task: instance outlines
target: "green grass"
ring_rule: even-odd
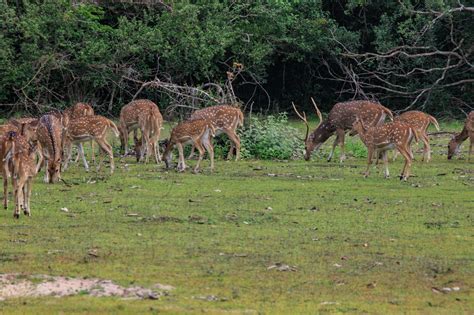
[[[143,313],[147,312],[188,313],[256,312],[267,313],[470,313],[474,312],[474,172],[474,163],[464,159],[446,160],[446,137],[434,141],[432,164],[415,162],[409,182],[400,182],[396,177],[402,166],[402,158],[390,164],[392,179],[383,179],[382,168],[372,168],[372,175],[366,180],[360,174],[365,168],[365,159],[350,156],[343,165],[314,156],[312,161],[216,161],[215,173],[208,172],[209,160],[203,162],[204,173],[197,175],[164,170],[162,165],[137,165],[132,158],[122,161],[116,158],[117,172],[110,177],[105,169],[100,173],[85,173],[82,166],[73,166],[62,176],[72,187],[63,184],[47,185],[42,182],[42,173],[36,178],[32,199],[32,218],[12,219],[12,208],[0,211],[0,273],[19,272],[27,275],[42,274],[111,279],[123,285],[152,286],[155,282],[177,287],[170,295],[159,300],[126,301],[115,298],[94,298],[84,294],[60,299],[53,297],[12,299],[0,302],[0,313]],[[296,272],[282,272],[266,268],[278,262],[297,267]],[[460,286],[461,291],[447,294],[433,293],[432,288]],[[204,301],[192,297],[216,295],[221,301]],[[99,257],[90,257],[87,252],[96,248]],[[442,129],[460,129],[460,123]],[[327,153],[331,138],[322,150]],[[136,213],[140,217],[128,217],[128,213]],[[68,213],[59,210],[68,207]]]

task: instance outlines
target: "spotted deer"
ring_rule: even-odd
[[[332,159],[335,148],[339,143],[341,150],[340,162],[345,161],[344,144],[345,132],[352,130],[351,135],[356,131],[351,129],[357,115],[363,121],[366,126],[378,126],[382,124],[387,116],[393,121],[393,115],[391,111],[385,107],[377,103],[361,100],[344,102],[335,104],[331,110],[326,120],[323,120],[316,105],[313,98],[311,98],[320,119],[319,123],[311,134],[309,132],[309,126],[305,115],[297,114],[303,120],[306,125],[305,148],[305,160],[309,160],[313,151],[318,149],[325,141],[335,133],[336,137],[330,153],[328,157],[328,162]]]
[[[111,129],[116,136],[119,137],[120,133],[116,125],[111,120],[99,115],[93,116],[83,116],[69,121],[68,127],[65,138],[64,153],[67,158],[64,161],[63,169],[66,170],[72,153],[72,145],[76,144],[79,150],[82,151],[82,146],[79,146],[79,144],[87,141],[94,140],[105,153],[109,156],[110,164],[110,171],[112,175],[115,169],[112,147],[106,140],[107,131]],[[84,152],[80,153],[83,158],[84,167],[89,170],[88,164],[84,156]],[[98,163],[97,170],[100,169],[103,158],[100,158]]]
[[[122,151],[124,152],[124,156],[128,154],[128,141],[129,133],[132,131],[136,132],[137,129],[141,129],[142,134],[149,135],[145,130],[140,128],[145,128],[146,124],[139,125],[139,118],[142,117],[142,122],[145,122],[144,117],[150,114],[152,110],[156,113],[159,112],[158,106],[153,102],[149,100],[143,99],[139,99],[131,102],[126,105],[121,109],[120,118],[120,138]],[[161,116],[161,113],[158,115]],[[161,120],[162,123],[162,117]]]
[[[439,125],[436,119],[432,116],[428,114],[424,113],[420,111],[407,111],[398,116],[394,117],[394,121],[399,121],[411,126],[416,133],[418,138],[423,142],[424,146],[423,158],[422,159],[423,161],[428,162],[431,160],[431,152],[428,134],[427,135],[427,130],[430,124],[433,124],[438,131],[440,130]],[[395,160],[398,152],[398,150],[395,154],[393,159]]]
[[[216,136],[222,133],[226,134],[229,138],[231,142],[231,146],[228,154],[227,159],[231,159],[235,149],[235,158],[237,161],[240,157],[240,139],[236,131],[239,126],[242,127],[244,122],[244,116],[241,110],[235,106],[227,105],[218,105],[198,110],[192,113],[189,119],[207,119],[212,123],[216,131]],[[194,153],[194,146],[193,146],[190,154],[188,158],[192,157]]]
[[[179,154],[178,171],[184,171],[186,167],[184,157],[184,145],[191,143],[199,150],[199,158],[194,169],[195,174],[199,171],[199,167],[206,150],[210,156],[211,166],[211,172],[214,168],[214,152],[212,142],[212,137],[214,137],[216,132],[213,124],[209,121],[205,119],[196,119],[194,120],[187,120],[180,123],[173,129],[163,155],[164,160],[167,168],[170,168],[171,162],[171,154],[174,147],[177,146]]]
[[[14,192],[15,208],[13,214],[14,218],[19,218],[21,208],[26,216],[31,216],[30,202],[33,180],[37,173],[36,170],[36,152],[37,148],[35,143],[29,141],[26,137],[14,132],[10,132],[5,140],[9,149],[4,158],[4,162],[12,175],[12,181]],[[8,182],[4,179],[4,207],[6,208],[6,201],[8,190]]]
[[[405,163],[400,176],[400,180],[407,180],[409,176],[412,162],[412,158],[410,146],[414,137],[418,141],[417,135],[415,131],[411,126],[399,121],[390,122],[379,126],[367,126],[358,116],[353,124],[353,128],[359,135],[362,141],[366,146],[368,150],[368,163],[367,168],[364,174],[365,178],[369,176],[369,170],[373,157],[374,153],[381,154],[384,162],[385,169],[384,174],[387,179],[389,176],[388,162],[387,153],[389,150],[396,149],[400,152],[405,159]]]
[[[145,163],[148,163],[149,158],[150,154],[154,155],[156,163],[158,164],[161,162],[161,158],[159,150],[159,141],[162,127],[163,123],[163,119],[161,114],[157,106],[150,106],[149,110],[143,112],[139,114],[138,121],[138,127],[141,131],[141,137],[139,140],[136,134],[134,134],[135,150],[136,157],[138,162],[143,160],[145,155]]]
[[[62,120],[53,114],[45,114],[39,120],[39,125],[37,129],[37,135],[42,151],[42,157],[45,162],[45,168],[44,182],[49,183],[53,183],[59,181],[61,172],[62,153],[63,135],[63,125]],[[40,158],[36,169],[38,173],[44,161]]]
[[[91,105],[82,102],[78,102],[64,110],[63,115],[67,115],[67,121],[81,117],[86,116],[92,116],[95,114],[93,109]],[[94,142],[95,141],[90,140],[91,146],[91,159],[93,163],[95,163]],[[83,147],[78,153],[76,157],[75,162],[76,162],[76,164],[80,157],[80,152],[84,152]],[[82,148],[82,143],[80,145]],[[64,127],[67,128],[67,125]]]
[[[470,138],[470,145],[468,155],[468,160],[470,160],[470,157],[473,150],[474,142],[474,111],[471,111],[466,118],[463,130],[452,138],[448,145],[448,160],[452,159],[453,156],[459,152],[460,145],[467,139]]]

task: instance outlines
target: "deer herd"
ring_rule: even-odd
[[[44,182],[53,183],[61,180],[61,173],[66,170],[72,158],[72,148],[74,144],[77,148],[78,154],[75,160],[82,159],[85,170],[89,168],[83,145],[86,141],[91,143],[91,160],[95,165],[94,142],[99,146],[99,150],[109,157],[110,173],[115,172],[113,148],[107,140],[108,130],[120,139],[121,149],[125,157],[130,153],[129,144],[130,133],[133,133],[134,151],[137,161],[148,163],[151,155],[157,164],[163,160],[167,168],[171,168],[172,152],[176,146],[178,153],[177,171],[186,170],[184,151],[184,145],[189,144],[193,145],[188,159],[193,156],[195,149],[200,153],[193,172],[199,172],[200,164],[207,150],[210,160],[210,170],[214,170],[214,151],[212,139],[222,133],[226,134],[231,143],[227,159],[231,159],[234,155],[237,161],[240,157],[241,144],[237,129],[244,125],[244,115],[237,105],[219,105],[197,110],[186,120],[181,122],[173,128],[165,145],[163,155],[160,155],[160,135],[163,128],[163,118],[157,105],[152,101],[143,99],[133,101],[123,107],[120,114],[120,121],[118,126],[112,121],[100,115],[95,115],[93,108],[85,103],[78,103],[63,111],[53,111],[45,114],[38,118],[15,118],[0,126],[0,163],[4,185],[3,200],[4,209],[8,207],[8,181],[11,177],[14,200],[14,217],[19,218],[21,209],[25,215],[31,216],[30,201],[33,179],[44,167]],[[320,122],[311,133],[306,114],[298,112],[296,105],[292,103],[294,110],[306,125],[305,148],[304,160],[309,160],[313,151],[318,150],[324,142],[335,134],[335,139],[327,161],[332,159],[336,146],[341,146],[340,162],[345,160],[344,141],[347,132],[353,136],[357,134],[368,149],[368,161],[364,176],[368,176],[373,157],[383,160],[385,177],[389,177],[387,152],[394,149],[406,159],[399,179],[407,180],[414,157],[411,148],[411,142],[421,140],[424,146],[422,161],[429,162],[431,158],[431,152],[427,130],[432,123],[439,132],[439,125],[435,118],[420,111],[409,111],[395,117],[389,109],[377,103],[369,101],[349,101],[335,104],[325,120],[313,98],[310,98]],[[452,158],[459,150],[461,143],[470,138],[469,158],[474,146],[474,111],[467,116],[463,130],[452,138],[448,145],[448,159]],[[100,155],[97,170],[101,167],[104,155]]]

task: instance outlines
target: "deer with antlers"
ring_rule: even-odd
[[[414,137],[418,142],[417,134],[411,126],[399,121],[390,122],[379,126],[367,126],[358,116],[353,124],[353,128],[359,135],[362,141],[366,146],[368,150],[367,159],[368,157],[368,164],[364,176],[368,178],[370,165],[371,165],[374,153],[381,154],[384,162],[385,170],[384,172],[385,178],[389,178],[388,160],[387,153],[389,150],[396,149],[400,152],[405,159],[405,163],[400,176],[400,180],[407,180],[409,176],[412,162],[412,156],[410,146]]]
[[[64,130],[63,125],[63,121],[54,114],[45,114],[39,120],[39,125],[37,129],[37,137],[42,149],[42,156],[38,162],[36,170],[38,173],[41,168],[44,159],[46,169],[44,177],[44,182],[49,183],[59,182],[61,170],[62,155],[63,133]]]
[[[142,136],[142,140],[146,149],[149,149],[147,152],[151,152],[149,148],[152,142],[156,140],[154,148],[158,149],[156,143],[159,139],[159,137],[163,119],[158,107],[155,103],[149,100],[141,99],[130,102],[121,109],[120,120],[121,148],[126,156],[128,153],[128,138],[131,131],[135,133],[137,129],[140,129]],[[155,130],[148,130],[147,127],[151,127],[155,125]],[[143,157],[142,154],[142,147],[140,147],[140,156]],[[134,139],[137,139],[136,133]],[[154,118],[148,117],[153,115]]]
[[[452,159],[453,156],[459,152],[460,145],[468,138],[470,139],[470,145],[468,155],[468,160],[470,160],[470,157],[473,150],[474,144],[474,111],[472,111],[467,115],[464,126],[462,130],[459,134],[453,136],[451,140],[448,145],[448,160]]]
[[[79,144],[87,141],[94,140],[105,153],[109,156],[110,164],[110,171],[112,175],[115,169],[112,147],[106,140],[107,131],[111,129],[116,136],[119,137],[120,133],[116,125],[111,120],[99,115],[93,116],[83,116],[69,121],[68,128],[65,137],[64,151],[66,158],[62,169],[66,170],[68,166],[68,162],[72,153],[72,145],[76,144],[80,152],[82,150],[82,146],[79,146]],[[89,167],[84,156],[84,152],[80,153],[83,158],[84,166],[88,172]],[[100,169],[103,158],[100,158],[97,170]]]
[[[2,153],[4,155],[2,163],[4,163],[3,168],[7,168],[12,175],[12,181],[14,192],[15,207],[13,216],[15,218],[19,218],[20,210],[21,208],[26,216],[31,216],[30,201],[33,179],[36,174],[36,145],[23,136],[13,131],[9,131],[3,138]],[[5,172],[3,170],[4,182],[4,206],[6,209],[7,205],[8,183]]]
[[[303,120],[306,126],[305,147],[305,160],[309,160],[313,151],[317,149],[330,137],[336,132],[336,138],[327,161],[331,161],[335,148],[339,143],[341,149],[340,163],[345,159],[344,148],[344,138],[347,131],[352,130],[351,135],[355,132],[352,127],[357,115],[367,126],[377,126],[382,124],[387,116],[393,121],[393,115],[390,110],[379,104],[368,101],[352,101],[335,104],[331,110],[326,120],[323,120],[320,112],[313,98],[311,99],[319,119],[319,123],[313,132],[309,134],[309,125],[307,121],[305,113],[301,114],[297,111],[296,107],[293,103],[293,107],[299,118]]]
[[[431,151],[429,142],[429,138],[427,134],[427,130],[430,124],[433,124],[438,131],[440,130],[439,125],[436,119],[432,116],[428,114],[424,113],[420,111],[407,111],[398,116],[394,117],[394,121],[399,121],[411,126],[416,133],[418,138],[423,142],[424,148],[423,156],[422,160],[428,163],[431,159]],[[393,159],[395,160],[398,153],[398,150],[395,154]]]
[[[199,150],[199,158],[193,172],[198,173],[200,164],[204,156],[206,150],[210,156],[211,166],[211,172],[214,168],[214,154],[212,142],[212,139],[215,135],[215,129],[213,124],[209,121],[205,119],[196,119],[194,120],[187,120],[180,123],[173,129],[163,155],[164,160],[167,168],[170,168],[171,162],[171,154],[174,147],[177,146],[179,154],[178,171],[184,171],[186,167],[184,159],[184,145],[191,143]]]
[[[190,117],[191,120],[196,119],[207,119],[212,123],[216,131],[216,136],[222,133],[226,134],[229,138],[231,142],[231,146],[228,153],[227,159],[231,159],[235,149],[235,158],[237,161],[240,157],[240,139],[237,133],[237,129],[240,125],[242,128],[244,121],[244,116],[241,110],[237,107],[229,105],[217,105],[198,110],[192,113]],[[192,157],[194,153],[194,146],[193,146],[190,154],[188,158]]]

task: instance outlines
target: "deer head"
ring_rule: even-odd
[[[364,125],[363,121],[357,116],[352,126],[351,134],[365,134],[368,128]]]
[[[453,135],[449,143],[448,144],[448,154],[447,156],[448,160],[451,160],[453,156],[459,153],[460,145],[455,136]]]
[[[319,148],[322,143],[329,138],[330,134],[326,137],[326,130],[330,131],[329,130],[329,126],[327,122],[323,122],[322,115],[313,98],[311,96],[311,100],[314,107],[317,115],[319,119],[319,122],[314,131],[309,135],[309,125],[305,113],[301,114],[297,111],[296,107],[292,101],[292,104],[294,109],[299,118],[302,119],[306,126],[306,134],[304,139],[305,145],[305,153],[304,157],[307,162],[310,158],[312,153],[315,149]]]

